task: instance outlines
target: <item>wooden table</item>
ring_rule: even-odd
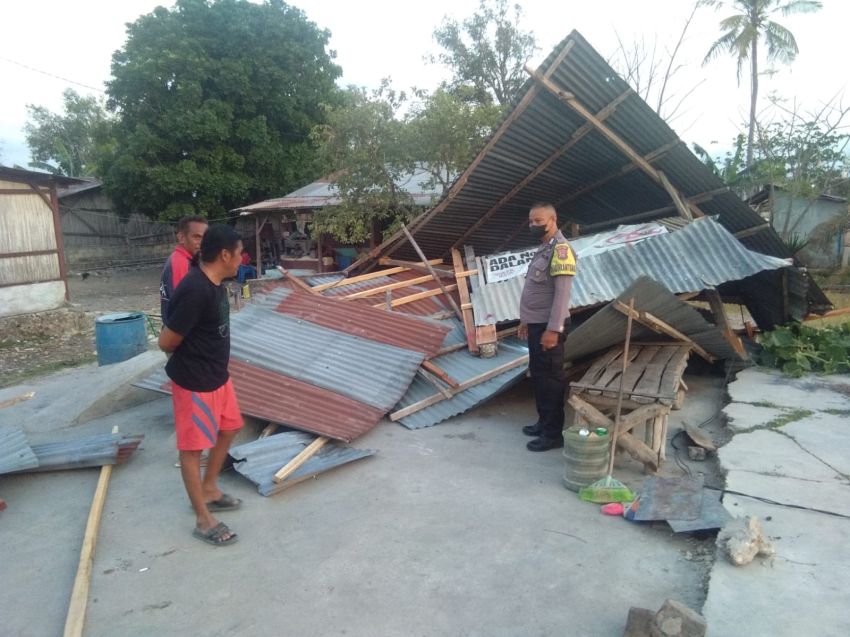
[[[632,343],[629,352],[629,360],[623,380],[623,397],[618,444],[644,463],[647,470],[657,470],[666,456],[667,419],[670,410],[680,408],[687,388],[682,379],[691,349],[691,344],[678,342],[660,342],[656,343]],[[614,429],[612,413],[616,407],[622,369],[623,346],[612,349],[598,358],[579,381],[571,383],[569,403],[575,408],[580,418],[593,425]],[[644,442],[640,441],[630,431],[641,424],[645,426]]]

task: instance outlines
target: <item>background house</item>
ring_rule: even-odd
[[[850,258],[850,250],[845,249],[846,218],[848,211],[848,200],[843,197],[823,194],[813,199],[795,196],[778,186],[767,186],[750,198],[749,202],[765,220],[769,221],[776,232],[787,240],[792,239],[809,242],[796,255],[797,259],[806,266],[814,268],[834,268],[842,265],[847,266],[847,259],[842,258],[845,251]]]
[[[68,298],[67,278],[60,225],[57,187],[79,184],[81,180],[21,169],[0,167],[0,317],[50,310],[62,306]]]

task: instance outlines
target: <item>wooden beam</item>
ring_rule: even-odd
[[[433,266],[427,262],[427,258],[418,244],[404,223],[402,229],[411,245],[427,267],[434,280],[437,284],[445,296],[447,301],[455,312],[459,320],[463,321],[463,314],[451,296],[447,291],[442,281],[434,270]],[[462,283],[465,287],[465,282]]]
[[[404,281],[400,281],[374,288],[347,295],[341,298],[348,300],[363,298],[383,293],[383,292],[408,287],[431,280],[431,275],[422,275],[424,276]]]
[[[280,483],[299,468],[321,449],[329,441],[328,437],[320,436],[314,440],[290,461],[274,474],[273,479],[274,483]]]
[[[400,266],[394,267],[384,270],[371,272],[367,274],[360,275],[341,279],[338,281],[322,284],[314,287],[313,289],[318,292],[321,292],[328,289],[340,286],[344,286],[373,279],[409,271],[409,267]],[[430,261],[434,264],[442,263],[441,258]]]
[[[717,326],[721,329],[725,338],[742,359],[748,358],[741,339],[734,333],[729,322],[724,305],[719,293],[715,288],[711,290],[706,290],[706,295]]]
[[[528,363],[528,354],[503,364],[485,373],[481,374],[459,384],[458,387],[450,391],[453,396],[465,390],[489,380],[505,372],[517,367]],[[389,416],[390,420],[395,421],[417,412],[439,402],[446,399],[442,394],[436,394],[392,413]]]
[[[276,266],[278,271],[280,271],[286,279],[291,281],[296,284],[296,286],[310,294],[321,294],[313,288],[299,277],[294,275],[290,272],[281,266]]]
[[[416,372],[416,374],[423,378],[427,382],[444,395],[446,399],[450,399],[452,396],[448,389],[433,375],[423,368],[421,366]]]
[[[64,637],[81,637],[83,633],[95,549],[113,465],[104,465],[101,469],[91,506],[84,535],[78,567],[74,583],[63,633]],[[113,433],[117,433],[117,427],[113,427]]]
[[[452,259],[455,270],[461,304],[462,316],[463,325],[469,351],[477,354],[479,350],[476,338],[476,332],[469,289],[467,280],[459,275],[463,272],[463,262],[458,248],[451,248]]]
[[[454,389],[458,388],[459,384],[457,381],[441,368],[430,360],[425,360],[422,364],[423,368],[441,380]]]
[[[614,300],[614,308],[627,316],[631,315],[632,318],[657,333],[664,334],[682,342],[689,344],[695,352],[712,364],[717,358],[710,354],[686,335],[671,326],[662,320],[645,311],[631,310],[619,300]]]
[[[391,307],[395,307],[438,295],[443,294],[443,290],[439,289],[428,290],[396,299],[391,302]],[[457,285],[453,284],[445,287],[446,292],[449,292],[457,288]],[[372,307],[379,308],[385,307],[385,303],[381,303],[372,306]]]
[[[426,274],[432,273],[424,263],[399,260],[388,258],[383,258],[379,261],[381,265],[390,265],[406,267],[407,269]],[[443,259],[433,259],[428,261],[432,268],[440,277],[445,278],[454,279],[454,273],[450,270],[438,267],[432,267],[443,263]]]
[[[664,188],[670,196],[680,216],[689,221],[693,221],[693,215],[690,209],[682,199],[678,191],[676,190],[662,171],[658,170],[657,173],[661,183]]]
[[[749,228],[736,232],[733,236],[738,239],[745,238],[762,232],[771,228],[772,227],[769,223],[765,223],[754,227]]]

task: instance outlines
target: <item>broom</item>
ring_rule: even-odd
[[[621,482],[612,476],[614,460],[620,423],[623,395],[623,388],[624,378],[628,362],[632,325],[632,316],[634,305],[634,297],[629,300],[629,309],[624,349],[622,363],[622,368],[617,397],[613,432],[611,438],[608,469],[607,476],[579,490],[579,497],[583,500],[596,503],[630,502],[635,499],[635,495]]]

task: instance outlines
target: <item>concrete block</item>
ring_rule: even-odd
[[[703,447],[695,446],[688,446],[688,456],[690,460],[697,461],[704,461],[706,456],[706,451]]]
[[[802,451],[796,442],[783,434],[772,430],[758,430],[750,433],[736,435],[729,443],[720,449],[719,456],[721,467],[727,471],[739,470],[773,476],[793,477],[805,480],[831,481],[841,479],[836,472],[813,456]]]
[[[705,619],[698,613],[684,604],[675,600],[667,599],[655,616],[651,628],[651,637],[704,637],[707,627]]]
[[[629,611],[626,627],[622,637],[651,637],[651,626],[656,614],[655,612],[649,609],[637,607],[631,607]]]
[[[850,476],[850,435],[848,435],[848,419],[846,415],[817,412],[811,416],[784,426],[780,430],[791,437],[804,449],[815,457],[846,476]]]
[[[797,409],[803,406],[809,409],[850,411],[850,401],[849,388],[846,377],[834,376],[821,377],[810,375],[795,379],[786,376],[777,370],[768,370],[764,368],[752,368],[739,372],[735,381],[729,384],[728,389],[731,400],[735,402],[758,403],[767,401],[775,406]]]

